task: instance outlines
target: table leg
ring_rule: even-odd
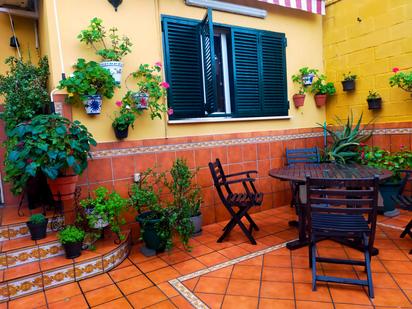
[[[298,204],[294,207],[298,207],[298,221],[289,221],[289,226],[297,226],[299,230],[299,239],[294,241],[292,241],[286,244],[286,247],[291,250],[293,250],[307,246],[309,243],[309,239],[307,238],[306,231],[306,214],[303,206],[299,204]]]

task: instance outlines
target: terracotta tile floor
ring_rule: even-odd
[[[307,258],[307,248],[291,251],[281,246],[273,247],[295,238],[298,232],[287,225],[287,221],[294,218],[294,211],[286,206],[254,214],[253,215],[261,230],[254,234],[259,245],[251,246],[239,229],[235,229],[227,240],[221,244],[216,243],[224,222],[203,227],[203,234],[191,241],[192,252],[184,252],[180,246],[170,252],[153,257],[145,257],[139,251],[140,245],[133,246],[130,256],[120,265],[109,273],[35,294],[6,303],[0,304],[0,308],[49,308],[193,308],[190,304],[168,281],[200,270],[206,272],[186,280],[181,279],[184,288],[206,305],[212,308],[365,308],[412,308],[412,255],[407,255],[412,246],[412,239],[399,239],[400,230],[410,218],[410,214],[404,213],[394,219],[380,217],[378,221],[392,227],[379,225],[375,244],[381,251],[380,255],[373,258],[372,265],[375,290],[375,298],[371,301],[368,297],[365,289],[358,287],[319,283],[317,293],[311,290],[311,275]],[[362,268],[342,265],[321,265],[319,272],[324,274],[363,278],[365,275]],[[323,241],[318,246],[322,254],[337,257],[359,257],[359,252],[330,241]],[[258,256],[212,271],[206,268],[264,249],[267,253],[258,252]]]

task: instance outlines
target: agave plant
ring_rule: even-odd
[[[362,114],[355,125],[353,114],[348,117],[345,124],[341,119],[336,117],[337,126],[341,128],[340,130],[333,130],[330,125],[324,124],[323,125],[319,124],[326,132],[328,132],[332,139],[332,143],[326,146],[324,159],[328,161],[344,164],[354,161],[359,157],[359,152],[357,152],[358,147],[372,136],[372,131],[368,132],[365,129],[368,125],[361,128]]]

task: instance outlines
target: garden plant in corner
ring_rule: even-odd
[[[96,146],[96,142],[85,126],[78,121],[71,121],[57,114],[51,114],[49,115],[38,115],[28,122],[21,123],[9,132],[10,138],[15,139],[16,145],[7,155],[5,161],[6,180],[12,183],[11,191],[15,194],[20,194],[25,186],[29,178],[34,176],[38,171],[42,171],[48,178],[48,182],[53,195],[56,200],[63,200],[72,199],[79,174],[80,174],[87,168],[90,151],[91,146]]]

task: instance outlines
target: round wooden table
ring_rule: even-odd
[[[377,175],[382,180],[388,179],[392,176],[392,172],[363,165],[357,164],[344,164],[346,165],[330,163],[306,163],[304,164],[295,164],[276,169],[272,169],[268,172],[271,177],[286,181],[291,181],[304,184],[307,176],[314,178],[349,179],[371,178]],[[303,207],[298,207],[298,222],[294,221],[289,222],[290,225],[295,226],[297,225],[299,230],[299,239],[288,243],[286,247],[292,250],[308,245],[308,240],[306,234],[306,216]],[[345,243],[350,246],[359,249],[356,245],[357,244]],[[374,248],[372,255],[378,254],[378,250]]]

